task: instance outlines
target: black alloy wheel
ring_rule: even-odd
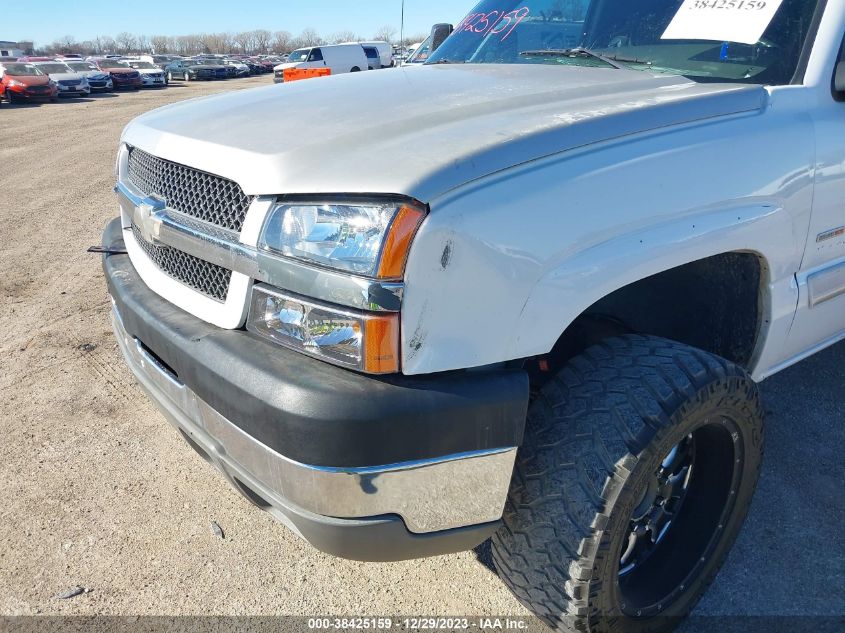
[[[493,536],[493,556],[500,576],[516,598],[554,628],[605,633],[652,633],[670,631],[693,609],[718,572],[744,522],[758,480],[763,450],[763,411],[757,387],[742,368],[712,354],[679,343],[651,336],[629,335],[605,339],[573,359],[541,389],[529,408],[525,437],[518,454],[501,529]]]

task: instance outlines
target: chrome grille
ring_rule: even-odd
[[[133,223],[132,231],[136,240],[149,259],[160,269],[170,277],[219,302],[225,302],[232,276],[232,272],[224,268],[200,259],[168,246],[157,245],[146,241],[137,227]]]
[[[144,195],[153,195],[166,199],[168,208],[239,233],[242,229],[246,214],[252,199],[245,195],[241,187],[232,181],[156,157],[132,147],[129,151],[128,170],[128,178]]]

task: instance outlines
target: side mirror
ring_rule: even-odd
[[[431,31],[431,36],[432,40],[430,53],[434,53],[451,34],[454,28],[452,24],[442,23],[440,24],[435,24]]]

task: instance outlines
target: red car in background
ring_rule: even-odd
[[[58,86],[48,76],[33,65],[23,62],[2,62],[0,66],[0,93],[12,103],[25,100],[48,99],[54,102],[58,100]]]
[[[138,90],[142,85],[142,81],[140,73],[134,69],[126,62],[114,59],[106,58],[88,58],[86,61],[95,65],[99,70],[109,73],[112,79],[114,89],[129,89]]]

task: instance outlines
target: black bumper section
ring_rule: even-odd
[[[376,466],[521,445],[528,403],[528,377],[522,370],[508,370],[455,372],[417,377],[398,376],[375,378],[339,368],[256,338],[245,330],[224,330],[208,324],[163,300],[143,283],[126,255],[104,255],[103,265],[110,292],[127,331],[165,362],[190,389],[239,428],[289,459],[314,466],[347,467]],[[500,524],[496,522],[422,535],[410,533],[399,517],[391,516],[352,520],[323,517],[291,508],[283,513],[314,546],[330,554],[358,560],[393,561],[469,550],[489,537]],[[124,248],[119,218],[106,227],[102,246],[112,249]],[[241,489],[254,502],[261,503]]]
[[[202,321],[160,298],[143,283],[126,255],[103,258],[108,286],[128,332],[159,356],[192,391],[238,427],[287,458],[309,465],[335,467],[369,467],[521,445],[528,402],[528,377],[522,370],[466,371],[423,376],[397,376],[374,378],[328,364],[260,339],[242,330],[223,330]],[[111,248],[123,246],[119,220],[107,226],[103,247]]]

